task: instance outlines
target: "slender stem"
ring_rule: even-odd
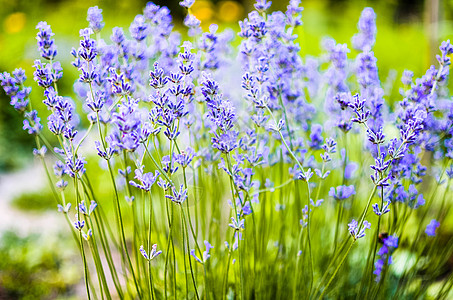
[[[91,248],[93,255],[93,259],[95,262],[99,279],[100,282],[99,282],[101,290],[101,296],[103,292],[103,291],[108,299],[112,299],[107,284],[105,274],[100,257],[99,252],[99,251],[96,240],[96,234],[93,233],[93,236],[89,239]],[[90,224],[90,228],[93,228],[93,224],[91,218],[91,216],[87,218]],[[94,213],[93,211],[92,216]]]
[[[335,277],[338,271],[343,264],[346,259],[356,240],[354,239],[353,239],[350,245],[340,262],[332,275],[324,288],[323,292],[321,294],[318,299],[323,299],[324,294],[326,293],[328,288]]]
[[[140,288],[137,281],[132,263],[130,258],[124,231],[124,227],[119,199],[118,191],[116,185],[115,179],[113,173],[112,167],[109,160],[107,160],[107,163],[112,184],[113,185],[116,202],[116,208],[117,220],[119,223],[120,234],[122,243],[122,247],[125,252],[126,256],[133,278],[136,289],[140,298],[141,296]],[[101,128],[100,123],[99,113],[97,113],[97,119],[98,129],[100,137],[101,142],[105,152],[106,148],[105,141],[103,137]],[[90,89],[94,99],[93,91],[92,90],[90,82]],[[127,276],[127,274],[124,275]]]
[[[290,184],[295,181],[293,178],[292,178],[277,186],[269,188],[262,189],[255,192],[250,195],[251,199],[252,198],[257,195],[262,193],[269,192],[274,192],[274,191],[284,187]],[[319,197],[319,193],[318,191],[318,195]]]
[[[154,300],[155,298],[155,294],[153,282],[152,276],[151,265],[151,260],[148,260],[148,267],[149,279],[150,295],[151,296],[150,298]]]
[[[358,224],[358,229],[360,232],[360,228],[361,230],[365,218],[371,203],[373,197],[377,189],[377,186],[375,185],[371,193],[370,194],[369,198],[367,202],[367,204],[364,210],[361,215],[360,220]]]
[[[152,235],[151,237],[152,229],[153,209],[151,192],[150,190],[148,194],[149,196],[149,214],[148,233],[148,248],[149,252],[148,253],[151,251],[151,247],[152,243],[151,244]],[[154,288],[152,279],[151,266],[151,261],[149,261],[148,264],[149,282],[149,286],[152,300],[153,298],[154,300]]]
[[[336,223],[335,229],[334,240],[334,246],[333,253],[335,253],[337,247],[338,239],[339,227],[342,216],[343,210],[343,203],[340,201],[336,201],[338,204],[338,211]]]
[[[185,281],[186,295],[186,299],[188,299],[189,290],[188,283],[187,265],[186,261],[185,244],[186,244],[185,237],[185,232],[183,218],[183,214],[182,207],[183,206],[179,205],[181,209],[181,232],[182,246],[184,265],[184,271]]]
[[[310,295],[313,287],[314,273],[313,259],[312,252],[311,244],[310,229],[311,225],[310,210],[310,189],[308,183],[307,184],[307,211],[308,209],[307,216],[307,237],[309,249],[310,266],[311,278],[309,291],[308,295]]]
[[[81,229],[79,229],[79,237],[83,262],[84,267],[85,281],[86,291],[88,299],[91,299],[91,296],[89,288],[88,275],[88,270],[85,253],[84,249],[82,233]],[[77,202],[77,209],[79,208],[80,198],[79,199],[78,185],[76,175],[75,175],[73,180],[75,189],[75,195]],[[80,221],[80,213],[77,214],[78,221]]]
[[[240,281],[241,291],[241,295],[242,299],[246,299],[245,296],[245,285],[244,272],[243,257],[241,249],[241,245],[239,233],[237,233],[239,257],[239,262],[241,282]],[[235,192],[236,187],[234,182],[230,175],[230,187],[232,195],[232,200],[235,212],[235,219],[239,218],[238,211],[236,203]],[[232,166],[229,153],[226,154],[228,169],[230,173],[231,175],[232,173]],[[239,198],[239,193],[238,196]]]
[[[280,90],[279,95],[279,101],[283,111],[283,117],[284,115],[286,129],[288,133],[289,140],[291,148],[292,149],[294,149],[293,144],[293,140],[292,135],[290,129],[289,123],[289,119],[288,119],[285,105],[283,103],[281,92]]]
[[[379,233],[381,224],[382,215],[379,215],[378,217],[377,234],[376,236],[375,234],[375,245],[373,253],[372,266],[374,263],[374,262],[376,255],[377,247],[378,243],[377,242],[379,237]],[[381,204],[380,208],[382,209],[382,208],[384,204],[384,187],[381,187]],[[371,269],[373,269],[372,267]]]
[[[187,223],[187,218],[186,218],[183,206],[181,204],[180,208],[181,207],[182,220],[184,225],[183,230],[185,230],[185,234],[187,237],[187,250],[188,256],[190,252],[189,241],[189,235]],[[192,263],[192,262],[189,255],[189,266],[191,274],[193,284],[195,292],[196,298],[199,299],[199,297],[196,282],[193,270]]]
[[[303,226],[300,230],[298,241],[296,249],[297,258],[296,265],[296,270],[295,268],[296,274],[293,285],[293,295],[292,299],[295,300],[297,299],[297,288],[299,281],[299,267],[301,254],[299,253],[301,246],[302,242],[303,230]]]
[[[222,292],[222,299],[226,299],[225,298],[227,294],[228,280],[228,276],[230,264],[231,258],[231,250],[228,251],[227,265],[224,277],[224,280]],[[231,243],[230,244],[231,246]]]
[[[297,158],[291,149],[288,145],[284,138],[282,132],[281,134],[281,130],[277,130],[277,131],[279,134],[282,142],[286,148],[293,159],[295,160],[299,167],[303,175],[305,175],[304,169],[302,165]],[[275,123],[276,125],[277,123],[276,119],[269,107],[266,104],[266,108]]]

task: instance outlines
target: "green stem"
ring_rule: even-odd
[[[299,269],[300,259],[301,255],[299,255],[300,248],[301,248],[303,232],[303,226],[300,230],[298,241],[296,249],[297,258],[296,265],[296,274],[295,279],[293,285],[293,295],[292,299],[295,300],[297,299],[297,286],[299,282]]]
[[[152,201],[151,192],[150,190],[148,194],[149,196],[149,214],[148,233],[148,248],[149,254],[151,252],[152,242],[151,243],[152,235],[151,237],[152,227],[153,212]],[[154,298],[154,288],[152,279],[151,266],[151,261],[149,261],[148,264],[149,282],[149,286],[151,295],[150,295],[153,300]]]
[[[346,259],[356,240],[353,239],[353,240],[350,245],[334,272],[327,283],[323,291],[319,297],[318,299],[323,299],[324,294],[326,293],[328,288],[335,277],[337,273],[343,264]]]
[[[88,270],[85,253],[84,249],[83,240],[81,229],[79,229],[79,237],[81,249],[82,258],[84,267],[85,283],[86,290],[87,296],[89,300],[91,299],[91,296],[89,288],[88,275]],[[80,202],[77,179],[76,176],[78,175],[75,175],[73,180],[75,189],[75,196],[77,201],[77,205],[76,210],[78,210]],[[77,217],[78,221],[80,221],[80,215],[78,212]]]
[[[310,215],[310,189],[307,181],[307,206],[308,210],[307,217],[307,237],[309,249],[310,269],[311,275],[311,279],[309,291],[308,295],[310,295],[313,287],[314,273],[313,259],[312,252],[311,244],[310,229],[311,220]]]

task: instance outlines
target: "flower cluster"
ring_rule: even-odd
[[[352,220],[348,225],[348,230],[354,240],[356,240],[365,236],[365,231],[366,229],[370,229],[371,225],[372,224],[365,220],[360,226],[356,220],[352,219]]]
[[[376,281],[380,281],[382,273],[383,270],[386,265],[388,266],[392,264],[392,253],[398,248],[399,238],[394,235],[390,235],[384,238],[381,241],[383,244],[377,253],[379,257],[375,263],[375,269],[373,273],[376,275]]]
[[[434,219],[430,221],[430,222],[426,227],[425,233],[429,236],[432,237],[436,235],[436,230],[440,225],[440,223],[436,220]]]
[[[436,197],[424,198],[438,189],[445,191],[441,209],[448,204],[448,188],[443,185],[453,177],[453,103],[448,95],[447,84],[453,47],[449,40],[441,43],[437,66],[432,66],[420,77],[408,70],[402,73],[399,101],[393,107],[386,98],[373,48],[377,39],[376,14],[370,7],[363,10],[351,45],[338,43],[332,38],[323,39],[321,57],[302,57],[296,29],[302,25],[302,8],[299,0],[290,0],[285,12],[271,11],[271,1],[259,0],[245,19],[239,22],[238,48],[233,47],[234,34],[213,24],[207,29],[193,13],[195,0],[184,0],[179,3],[187,14],[183,23],[188,35],[175,31],[169,8],[150,3],[133,19],[127,31],[116,26],[107,34],[101,9],[96,6],[88,9],[88,27],[80,30],[80,40],[70,52],[78,79],[74,84],[74,97],[63,96],[59,87],[63,75],[51,26],[41,21],[36,28],[40,59],[34,62],[33,78],[43,91],[47,129],[30,103],[31,88],[25,86],[26,77],[24,69],[0,73],[0,83],[15,110],[23,116],[23,129],[36,138],[35,156],[47,164],[46,155],[53,155],[53,178],[49,177],[59,210],[74,229],[87,273],[91,268],[85,257],[92,258],[98,274],[101,298],[111,298],[100,257],[105,257],[119,298],[155,297],[155,286],[163,287],[161,295],[179,297],[184,283],[186,294],[208,299],[215,292],[227,293],[233,286],[228,264],[239,260],[242,299],[252,295],[252,284],[243,278],[253,272],[253,284],[268,275],[294,271],[292,298],[297,298],[298,290],[317,277],[319,257],[331,257],[332,263],[345,262],[355,243],[363,245],[371,242],[364,280],[372,277],[373,264],[377,281],[383,282],[401,237],[401,248],[410,243],[412,252],[419,245],[421,227],[416,237],[386,235],[378,241],[366,236],[367,229],[400,232],[417,217],[418,224],[426,224],[425,219],[437,206]],[[316,291],[307,289],[307,295],[323,298],[340,267],[331,272],[330,264]],[[164,265],[155,275],[151,261],[161,254],[153,240],[167,241]],[[433,219],[424,232],[433,237],[440,223]],[[302,281],[299,267],[301,258],[311,263]],[[112,253],[121,253],[122,272],[118,272]],[[222,286],[216,286],[219,276],[211,274],[214,270],[224,270]],[[92,164],[88,148],[96,151],[100,165]],[[226,248],[211,253],[212,246],[207,240],[216,245],[225,241]],[[334,231],[333,247],[316,246],[327,242]],[[93,276],[85,276],[88,296]],[[200,290],[199,273],[205,276],[205,286]],[[72,204],[76,210],[76,219],[68,217]],[[277,289],[277,298],[287,296],[285,289]],[[66,201],[69,191],[76,196],[71,203]],[[50,143],[46,138],[47,130],[55,137]],[[114,206],[102,205],[112,197]],[[437,219],[442,223],[445,216],[439,212]],[[423,215],[411,212],[427,209]],[[198,246],[204,240],[205,252]],[[107,183],[112,191],[104,191]],[[383,244],[376,253],[378,242]]]

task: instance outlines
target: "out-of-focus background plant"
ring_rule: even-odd
[[[0,94],[0,209],[0,299],[76,298],[84,293],[80,289],[80,260],[73,245],[65,246],[71,243],[69,230],[65,227],[60,231],[45,226],[51,226],[48,210],[56,210],[50,191],[44,188],[44,181],[37,178],[43,175],[34,169],[31,152],[33,143],[30,136],[21,129],[22,119],[9,105],[9,100],[4,93]],[[378,60],[380,76],[383,82],[387,78],[399,78],[404,69],[409,69],[420,75],[434,62],[440,41],[453,38],[453,0],[382,0],[378,1],[344,0],[304,0],[303,25],[297,32],[302,55],[319,55],[321,38],[331,36],[339,43],[349,43],[351,36],[357,32],[357,19],[364,7],[372,5],[377,15],[377,41],[373,51]],[[14,1],[0,0],[0,71],[9,70],[20,67],[31,75],[33,62],[38,55],[34,38],[36,34],[36,24],[40,21],[45,21],[52,26],[65,75],[59,83],[60,94],[73,95],[72,86],[78,75],[71,71],[69,51],[76,45],[79,36],[79,29],[87,26],[86,13],[88,7],[96,5],[102,8],[106,26],[101,34],[106,39],[114,26],[127,28],[135,15],[141,12],[147,1],[118,1],[110,0],[100,1],[20,0]],[[217,1],[197,0],[191,11],[202,23],[202,27],[207,29],[212,22],[238,31],[237,22],[245,17],[252,8],[254,1],[235,1],[229,0]],[[154,3],[167,6],[171,10],[176,27],[181,27],[185,12],[176,1],[161,0]],[[46,111],[45,105],[40,105],[40,93],[32,93],[31,100],[39,111]],[[273,1],[272,10],[285,10],[288,1]],[[386,100],[392,102],[400,100],[396,85]],[[38,86],[31,80],[27,80],[34,90]],[[89,165],[97,165],[94,161]],[[11,171],[15,180],[11,179]]]

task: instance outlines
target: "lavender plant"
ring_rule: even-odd
[[[24,117],[23,129],[35,137],[36,147],[33,152],[42,162],[59,211],[67,221],[82,259],[87,298],[195,299],[372,298],[452,297],[453,275],[449,268],[453,247],[448,221],[451,205],[450,181],[453,176],[453,103],[446,86],[453,47],[448,40],[441,43],[437,66],[432,66],[420,77],[409,71],[403,72],[399,99],[386,99],[373,49],[377,37],[376,16],[372,8],[364,8],[358,22],[358,33],[352,37],[352,50],[330,38],[323,41],[324,54],[317,58],[301,56],[297,33],[302,20],[300,1],[291,0],[285,12],[270,12],[271,1],[259,0],[240,25],[238,49],[230,43],[234,37],[229,29],[221,33],[214,23],[206,33],[190,10],[194,1],[179,2],[188,11],[184,23],[188,31],[189,41],[174,29],[169,9],[149,2],[126,30],[114,26],[111,34],[105,32],[101,8],[88,8],[88,27],[80,30],[80,42],[72,49],[73,67],[80,77],[74,84],[74,98],[61,95],[58,88],[63,72],[50,25],[42,21],[36,27],[40,59],[35,60],[33,77],[41,89],[48,112],[44,117],[48,133],[29,98],[31,92],[22,69],[0,74],[0,82],[14,109]],[[55,146],[45,137],[55,135]],[[100,179],[109,185],[95,186]],[[87,149],[95,150],[96,158]]]

